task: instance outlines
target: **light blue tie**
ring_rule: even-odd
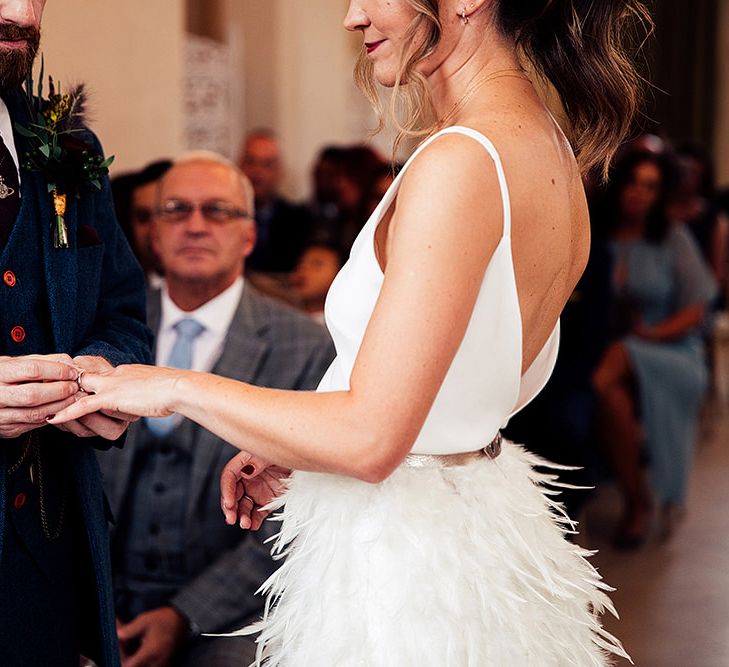
[[[181,369],[190,369],[192,364],[193,346],[196,339],[206,328],[193,318],[185,318],[174,325],[177,335],[176,340],[165,365],[169,367]],[[145,423],[148,430],[158,438],[163,438],[170,434],[176,423],[175,415],[160,418],[146,418]]]

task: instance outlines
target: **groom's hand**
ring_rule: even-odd
[[[138,417],[121,413],[107,412],[98,412],[67,423],[56,426],[61,430],[69,432],[78,437],[101,437],[108,440],[116,440],[125,432],[131,422],[136,421]],[[78,369],[94,373],[103,373],[113,370],[113,366],[103,357],[93,356],[78,356],[69,361]],[[74,397],[75,401],[84,396],[84,392],[80,392]]]
[[[118,625],[118,635],[122,651],[122,667],[166,667],[170,665],[175,654],[183,645],[190,632],[188,620],[173,607],[161,607],[141,614],[128,623]],[[129,654],[124,648],[128,645],[138,645],[137,650]]]
[[[75,380],[78,374],[72,366],[72,359],[67,355],[29,355],[16,357],[0,356],[0,438],[13,438],[45,425],[46,419],[74,402],[79,387]]]

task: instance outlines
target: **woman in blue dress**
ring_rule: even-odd
[[[593,378],[601,407],[600,431],[606,443],[606,451],[625,500],[625,512],[616,537],[616,546],[627,548],[640,546],[650,529],[654,512],[654,495],[660,504],[666,530],[684,503],[699,410],[708,379],[701,331],[707,308],[717,288],[695,242],[682,225],[670,223],[664,209],[672,171],[668,158],[644,153],[627,154],[616,169],[600,213],[614,253],[613,287],[621,335],[606,351]],[[650,482],[643,463],[647,458]]]

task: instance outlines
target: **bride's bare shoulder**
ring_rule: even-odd
[[[512,213],[515,218],[550,217],[554,220],[567,222],[586,214],[579,168],[566,138],[549,114],[539,116],[515,113],[510,116],[496,114],[486,118],[477,117],[431,139],[416,155],[403,178],[402,194],[406,196],[409,190],[417,190],[418,196],[438,197],[444,189],[455,188],[471,191],[478,201],[482,202],[490,196],[500,200],[500,192],[495,165],[498,160],[503,167],[511,201]]]

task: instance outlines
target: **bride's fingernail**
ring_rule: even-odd
[[[254,466],[249,464],[249,465],[244,466],[242,470],[243,474],[247,475],[251,475],[255,472],[255,468]]]

